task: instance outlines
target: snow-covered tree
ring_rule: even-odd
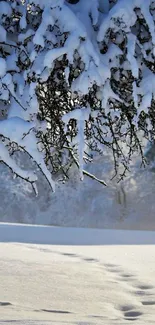
[[[35,171],[25,171],[18,166],[12,154],[17,150],[25,151],[44,174],[51,187],[54,189],[54,183],[51,175],[59,172],[68,177],[68,172],[73,164],[78,166],[81,179],[87,173],[84,169],[84,162],[92,159],[94,151],[102,154],[107,146],[113,152],[115,173],[121,164],[124,168],[120,177],[124,176],[133,154],[139,151],[144,162],[141,134],[153,142],[155,116],[154,112],[155,102],[155,0],[149,0],[29,0],[7,0],[0,2],[0,111],[1,115],[0,126],[0,160],[12,169],[13,173],[34,184],[37,178]]]

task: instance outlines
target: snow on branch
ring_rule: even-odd
[[[79,164],[80,174],[81,181],[83,178],[83,158],[85,146],[85,138],[84,133],[85,125],[85,121],[88,121],[90,113],[90,107],[88,108],[77,108],[74,110],[64,115],[62,119],[64,122],[66,126],[71,119],[75,119],[77,121],[77,125],[78,131],[75,141],[77,141],[78,147]]]
[[[11,1],[0,1],[0,109],[1,113],[0,130],[1,139],[7,139],[6,143],[1,141],[1,160],[9,166],[15,174],[34,183],[36,176],[19,168],[9,153],[9,144],[16,143],[18,149],[25,150],[36,163],[45,176],[50,186],[54,189],[54,183],[51,175],[61,171],[66,175],[74,162],[69,150],[66,149],[66,140],[75,148],[75,155],[78,160],[81,179],[83,178],[84,162],[84,151],[91,155],[92,152],[103,153],[105,146],[112,150],[116,171],[120,163],[127,169],[134,152],[139,150],[142,155],[141,141],[138,135],[140,129],[150,141],[154,136],[155,78],[155,0],[82,0],[76,1],[66,0],[19,0]]]

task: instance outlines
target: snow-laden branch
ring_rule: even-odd
[[[126,165],[131,159],[132,155],[139,147],[138,131],[142,130],[150,140],[154,135],[154,117],[153,113],[155,98],[155,5],[154,0],[119,0],[115,1],[103,0],[81,0],[77,1],[51,0],[46,1],[40,0],[11,1],[0,1],[0,109],[5,106],[6,110],[0,123],[0,136],[9,139],[10,143],[15,142],[19,148],[23,148],[37,164],[44,174],[53,189],[54,184],[50,174],[59,169],[58,164],[60,164],[63,171],[71,168],[70,153],[66,153],[65,142],[66,136],[70,143],[78,144],[78,161],[80,172],[80,177],[83,178],[84,161],[83,156],[87,142],[87,151],[103,152],[105,146],[112,149],[116,169],[119,164]],[[6,151],[8,147],[4,142],[1,156],[12,170],[25,179],[31,178],[22,170],[17,171],[18,167]],[[40,125],[41,121],[46,121],[47,128],[41,129]]]

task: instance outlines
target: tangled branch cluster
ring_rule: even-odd
[[[68,178],[70,168],[76,163],[82,179],[84,168],[84,162],[91,161],[94,152],[102,153],[107,146],[113,152],[115,173],[117,173],[120,165],[124,166],[120,177],[124,176],[134,153],[139,152],[144,163],[142,142],[139,131],[150,141],[154,140],[155,113],[154,115],[155,98],[155,1],[131,0],[120,0],[116,1],[102,0],[50,0],[46,1],[40,0],[0,1],[0,106],[2,118],[0,122],[1,146],[1,160],[5,163],[19,176],[34,184],[36,177],[35,173],[24,171],[17,166],[12,155],[14,148],[26,151],[43,172],[49,183],[53,188],[54,184],[50,174],[64,174],[64,178]]]

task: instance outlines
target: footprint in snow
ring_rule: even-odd
[[[127,305],[122,305],[119,309],[123,312],[127,312],[133,310],[134,310],[135,306],[133,305],[129,305],[131,304]]]
[[[41,311],[50,313],[63,314],[73,314],[71,312],[62,310],[55,310],[45,309],[41,309]]]
[[[71,257],[79,257],[75,254],[71,253],[63,253],[60,255]]]
[[[155,288],[151,285],[138,285],[135,287],[139,290],[135,291],[136,296],[137,295],[142,296],[150,296],[154,295],[150,290]]]
[[[125,280],[131,279],[135,276],[131,274],[127,274],[123,273],[119,275],[124,279],[121,280],[127,281]]]
[[[95,263],[99,262],[99,260],[94,258],[89,258],[85,257],[87,258],[83,258],[81,259],[87,262],[95,262]]]
[[[138,320],[139,317],[143,315],[144,314],[138,311],[131,310],[131,311],[124,312],[124,316],[125,320],[133,321]]]
[[[118,266],[119,265],[108,263],[107,263],[103,265],[107,268],[117,268]]]
[[[136,306],[135,306],[132,304],[125,304],[127,305],[123,305],[119,307],[119,309],[122,313],[123,311],[123,316],[125,319],[126,320],[133,321],[138,320],[138,318],[143,314],[139,311],[135,310]]]
[[[8,306],[13,305],[9,302],[0,302],[0,306]]]
[[[142,305],[147,306],[154,306],[155,305],[155,301],[142,301]]]
[[[138,285],[137,288],[141,290],[149,290],[155,288],[151,285]]]
[[[113,273],[116,274],[114,273],[118,274],[122,273],[122,270],[121,270],[119,265],[111,264],[107,263],[109,264],[104,264],[104,266],[107,271],[107,272],[112,273]]]

